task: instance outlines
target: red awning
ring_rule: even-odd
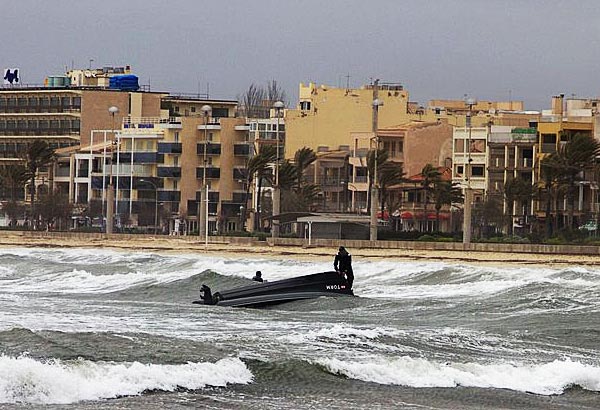
[[[402,211],[404,212],[400,213],[400,218],[403,219],[411,219],[413,218],[413,214],[411,212],[407,211]]]

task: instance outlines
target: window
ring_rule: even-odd
[[[471,169],[471,176],[480,177],[484,176],[484,167],[482,166],[472,166]]]
[[[174,109],[174,111],[178,113],[179,111],[179,106],[175,106]]]
[[[194,106],[191,107],[191,112],[194,113],[196,112],[196,107]]]
[[[541,135],[542,139],[542,143],[547,144],[553,143],[554,145],[556,142],[556,135],[554,134],[543,134]]]
[[[459,153],[465,152],[464,150],[465,140],[461,139],[456,139],[455,142],[454,152]]]
[[[212,117],[228,117],[229,115],[229,110],[226,108],[218,108],[218,107],[212,109]]]
[[[301,101],[300,104],[300,109],[303,110],[310,110],[311,105],[310,101]]]
[[[461,176],[463,175],[464,171],[464,166],[462,165],[457,165],[456,170],[456,175]]]

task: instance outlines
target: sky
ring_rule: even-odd
[[[551,96],[561,94],[592,99],[600,95],[600,0],[363,0],[225,0],[219,1],[197,0],[26,0],[12,1],[4,0],[0,14],[0,33],[4,44],[0,48],[0,68],[20,67],[22,83],[41,84],[47,75],[62,75],[67,67],[83,68],[92,67],[131,65],[141,84],[150,84],[151,90],[175,93],[208,93],[215,99],[237,99],[251,84],[264,85],[274,79],[285,91],[292,107],[297,104],[299,84],[311,82],[336,86],[360,87],[377,78],[382,82],[400,83],[408,90],[411,100],[424,105],[431,99],[462,99],[465,95],[482,100],[523,100],[527,110],[549,109]]]

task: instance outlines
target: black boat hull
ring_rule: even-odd
[[[209,297],[205,296],[202,300],[193,303],[238,307],[259,307],[299,300],[310,299],[326,296],[354,296],[344,276],[336,272],[323,272],[294,278],[270,282],[258,282],[243,287],[217,292]]]

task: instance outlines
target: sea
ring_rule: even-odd
[[[201,284],[207,284],[215,291],[248,284],[257,269],[270,281],[333,269],[333,260],[268,259],[252,252],[229,257],[212,254],[135,252],[98,249],[16,247],[0,249],[0,409],[494,409],[599,409],[600,401],[600,268],[583,266],[493,265],[422,260],[354,258],[355,297],[328,297],[259,309],[195,305]]]

